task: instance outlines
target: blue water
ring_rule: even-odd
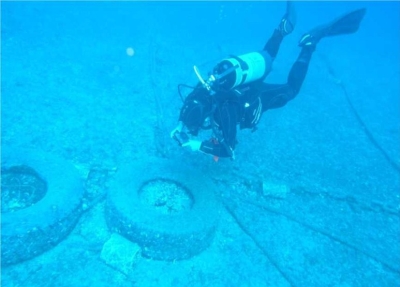
[[[2,286],[189,286],[326,286],[398,286],[400,281],[400,220],[400,180],[398,168],[400,164],[400,2],[351,2],[296,2],[297,24],[295,31],[285,39],[266,82],[283,83],[300,50],[296,43],[303,33],[350,10],[367,7],[367,14],[356,34],[323,39],[314,53],[306,79],[298,96],[285,107],[264,113],[257,132],[240,131],[235,161],[220,160],[217,164],[208,156],[181,149],[168,135],[176,125],[181,103],[177,90],[179,83],[196,84],[193,65],[198,65],[204,74],[220,59],[231,54],[237,55],[261,49],[283,15],[286,2],[1,2],[1,145],[18,149],[38,150],[61,157],[74,164],[84,179],[93,168],[109,171],[110,176],[122,165],[166,158],[177,165],[183,162],[203,172],[218,186],[218,191],[235,202],[234,217],[224,210],[213,246],[199,257],[182,263],[140,261],[127,276],[98,260],[102,245],[110,236],[104,223],[101,205],[82,219],[70,237],[53,250],[72,250],[62,263],[49,253],[20,264],[2,269]],[[280,182],[290,187],[291,192],[279,199],[253,199],[252,194],[259,182]],[[73,243],[79,237],[88,238],[90,248]],[[98,233],[92,238],[89,231]]]

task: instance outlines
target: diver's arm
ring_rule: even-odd
[[[215,112],[214,117],[220,124],[219,128],[215,127],[214,138],[208,141],[203,141],[199,151],[219,157],[229,157],[234,159],[234,150],[236,143],[236,138],[237,130],[236,126],[238,121],[237,118],[237,113],[235,105],[229,104],[228,102],[219,107]]]

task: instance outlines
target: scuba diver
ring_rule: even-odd
[[[361,9],[350,12],[324,25],[318,26],[302,36],[298,44],[301,48],[300,54],[291,69],[285,84],[268,84],[263,81],[271,70],[272,63],[278,52],[282,40],[293,31],[296,23],[296,16],[293,3],[288,0],[285,14],[262,50],[239,56],[231,56],[223,60],[214,67],[212,72],[206,80],[202,78],[198,69],[195,65],[194,70],[200,82],[185,99],[180,112],[178,125],[170,134],[181,146],[190,148],[194,151],[201,151],[207,154],[213,155],[216,161],[220,156],[235,159],[235,153],[237,126],[241,129],[250,129],[254,131],[261,118],[263,112],[282,107],[296,96],[299,92],[306,75],[310,61],[318,43],[322,38],[326,37],[353,33],[357,31],[367,9]],[[212,130],[212,137],[208,140],[202,141],[193,139],[188,135],[197,136],[200,130]]]

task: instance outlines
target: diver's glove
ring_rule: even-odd
[[[202,142],[197,140],[190,140],[185,143],[181,145],[184,147],[190,147],[192,151],[199,151],[201,147]]]
[[[180,120],[178,124],[171,132],[170,135],[171,138],[175,138],[174,137],[177,132],[180,133],[182,131],[183,127],[183,124]]]

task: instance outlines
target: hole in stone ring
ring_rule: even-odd
[[[1,170],[1,213],[14,212],[26,208],[40,201],[45,195],[47,191],[47,184],[39,175],[35,170],[27,166],[15,166]]]
[[[193,197],[191,193],[188,189],[178,182],[172,180],[164,179],[156,179],[145,182],[139,190],[139,198],[141,203],[146,206],[154,209],[163,214],[174,214],[189,210],[192,208],[194,201]]]

